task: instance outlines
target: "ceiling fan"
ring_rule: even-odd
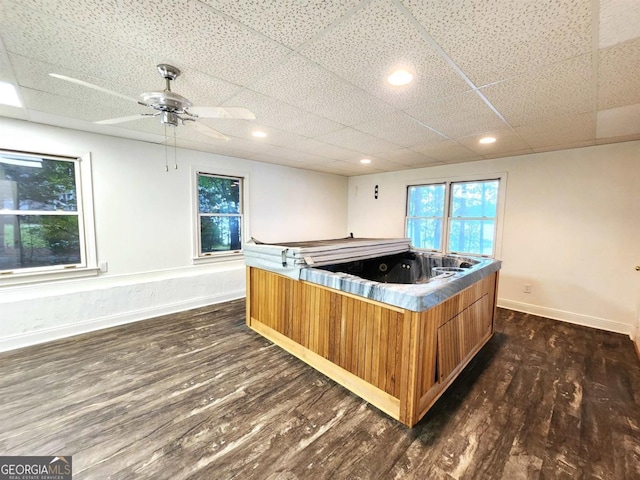
[[[156,110],[154,113],[143,113],[135,115],[98,121],[93,123],[102,124],[116,124],[136,120],[146,116],[158,117],[163,125],[176,126],[181,125],[192,125],[203,134],[219,139],[228,140],[227,136],[203,123],[197,122],[197,118],[222,118],[255,120],[255,116],[250,110],[240,107],[194,107],[190,100],[172,91],[170,82],[178,77],[181,73],[180,69],[167,64],[158,64],[157,68],[160,74],[165,80],[165,90],[146,92],[140,95],[139,99],[132,98],[114,91],[74,78],[50,72],[50,76],[119,97]]]

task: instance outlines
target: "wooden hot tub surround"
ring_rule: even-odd
[[[493,272],[442,302],[424,311],[416,312],[306,281],[293,279],[273,272],[249,266],[247,270],[247,325],[252,329],[409,427],[416,424],[493,334],[493,322],[495,313],[498,272]]]

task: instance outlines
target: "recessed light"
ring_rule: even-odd
[[[268,135],[265,132],[261,131],[254,131],[253,133],[252,131],[252,136],[260,138],[264,138]]]
[[[394,86],[403,86],[411,83],[413,79],[413,75],[409,72],[405,70],[396,70],[387,77],[388,83]]]
[[[484,137],[479,140],[479,143],[484,144],[490,144],[496,142],[496,138],[494,137]]]
[[[372,160],[364,158],[366,159],[361,159],[360,162],[362,164],[370,164]]]
[[[5,82],[0,82],[0,104],[16,107],[21,107],[23,106],[18,96],[15,86],[9,83]]]

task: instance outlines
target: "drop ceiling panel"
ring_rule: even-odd
[[[149,55],[93,34],[75,25],[56,20],[51,17],[20,6],[11,2],[5,2],[0,8],[0,28],[5,47],[8,52],[66,68],[67,69],[107,80],[116,81],[124,74],[139,79],[148,78],[150,82],[154,75],[153,67],[157,62]]]
[[[598,110],[606,110],[612,108],[640,103],[640,38],[605,49],[599,51],[598,102]]]
[[[596,138],[598,139],[631,135],[638,133],[638,125],[640,125],[640,103],[638,104],[625,106],[598,112],[597,117],[597,121]]]
[[[413,167],[420,167],[438,165],[443,163],[407,148],[389,152],[377,154],[376,157],[381,159],[390,160],[401,165]]]
[[[633,0],[600,0],[599,11],[600,22],[599,29],[599,48],[606,48],[635,38],[640,37],[640,2]]]
[[[461,137],[504,128],[505,124],[474,91],[469,91],[435,102],[425,104],[408,109],[406,112],[449,138]]]
[[[271,127],[265,127],[254,121],[235,119],[201,119],[200,121],[228,136],[232,136],[252,141],[257,144],[283,146],[302,141],[308,138],[293,133],[287,132]],[[251,135],[255,131],[262,131],[268,135],[263,138],[258,138]]]
[[[557,63],[526,75],[522,75],[481,89],[488,99],[501,113],[513,127],[542,121],[546,118],[584,113],[592,110],[595,100],[595,93],[593,74],[593,62],[591,53]]]
[[[423,125],[410,116],[403,112],[395,112],[391,114],[374,118],[373,120],[355,126],[356,129],[377,137],[381,138],[405,147],[409,147],[416,146],[443,140],[444,137]]]
[[[347,127],[340,130],[324,135],[317,137],[318,140],[331,144],[358,151],[368,154],[375,154],[399,149],[399,146],[383,139],[378,138],[359,131],[349,127]]]
[[[225,106],[242,106],[248,108],[256,114],[256,125],[264,125],[285,131],[294,132],[303,136],[312,137],[325,134],[343,128],[343,125],[293,106],[252,90],[245,89],[224,103]]]
[[[491,158],[503,154],[511,152],[519,152],[519,154],[528,153],[534,153],[529,145],[516,133],[510,129],[504,129],[496,131],[483,133],[482,135],[474,135],[458,138],[455,140],[471,151],[486,158]],[[486,135],[496,138],[496,142],[489,144],[482,144],[478,141]]]
[[[304,164],[327,163],[335,161],[333,159],[310,153],[283,147],[273,147],[265,152],[266,155],[284,160],[294,161],[301,165]]]
[[[28,88],[21,88],[22,97],[27,110],[33,110],[56,114],[63,116],[85,120],[92,122],[115,117],[121,116],[121,109],[117,107],[113,107],[106,105],[100,105],[79,100],[70,101],[68,97],[53,94]],[[150,120],[141,116],[141,120],[134,121],[139,122]]]
[[[595,135],[595,116],[591,113],[586,113],[578,115],[565,116],[546,119],[545,121],[515,128],[519,135],[534,149],[554,145],[559,145],[584,142],[593,140]]]
[[[592,46],[592,21],[591,0],[521,0],[482,2],[471,0],[441,1],[434,0],[401,0],[416,19],[422,24],[440,46],[478,87],[589,52]]]
[[[177,147],[182,148],[205,152],[209,152],[232,157],[246,158],[250,158],[254,153],[234,148],[228,148],[223,144],[213,145],[209,143],[205,143],[183,138],[177,138]],[[180,159],[178,154],[177,161],[180,169]],[[173,157],[169,157],[169,163],[173,162]]]
[[[408,18],[399,11],[392,2],[381,0],[374,0],[319,39],[300,51],[301,54],[350,82],[358,86],[397,108],[403,108],[464,90],[468,87],[443,58],[428,44]],[[415,73],[414,83],[407,89],[393,89],[384,81],[393,69],[402,67]]]
[[[378,173],[383,173],[383,170],[375,168],[371,165],[354,164],[341,161],[335,161],[330,163],[312,166],[312,169],[340,175],[364,175]]]
[[[482,159],[482,157],[458,143],[452,140],[439,141],[429,145],[412,148],[412,150],[438,161],[446,162],[453,161],[473,161]]]
[[[336,160],[347,160],[357,158],[363,158],[364,154],[360,152],[319,141],[319,140],[308,138],[301,141],[290,145],[291,149],[299,151],[318,155]]]
[[[578,142],[550,146],[550,145],[533,149],[536,153],[540,153],[550,151],[554,151],[592,146],[594,145],[593,139],[588,141]]]
[[[183,0],[157,2],[153,1],[121,2],[115,7],[109,2],[95,2],[58,1],[54,8],[35,10],[5,0],[5,14],[2,23],[7,50],[67,67],[76,71],[108,79],[118,75],[128,75],[136,68],[140,71],[161,62],[176,63],[183,67],[189,66],[233,83],[243,84],[267,69],[290,51],[286,48],[216,13],[210,8],[198,2]],[[185,33],[194,29],[194,25],[207,25],[196,35]]]
[[[358,88],[316,64],[298,55],[291,55],[287,60],[254,83],[251,88],[259,92],[344,125],[351,125],[362,122],[370,118],[390,113],[395,109],[372,95]]]
[[[310,39],[358,4],[359,0],[337,0],[329,2],[322,0],[313,0],[301,2],[297,0],[283,0],[276,2],[257,2],[253,0],[201,0],[203,2],[272,39],[293,48]]]
[[[16,55],[10,55],[16,78],[21,87],[66,97],[71,100],[111,107],[120,113],[118,117],[145,111],[144,107],[136,104],[135,102],[59,79],[51,77],[48,73],[55,73],[76,78],[83,81],[108,89],[129,97],[135,100],[142,91],[137,91],[125,85],[116,84],[94,77],[63,69],[47,63]]]

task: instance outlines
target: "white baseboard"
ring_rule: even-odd
[[[0,352],[12,350],[95,331],[173,313],[245,297],[246,293],[244,289],[222,294],[196,298],[185,301],[138,310],[89,320],[73,324],[35,331],[0,339]]]
[[[500,307],[525,313],[533,314],[539,316],[574,324],[585,326],[627,335],[631,336],[633,330],[631,325],[597,317],[559,310],[521,302],[498,298],[497,304]]]

